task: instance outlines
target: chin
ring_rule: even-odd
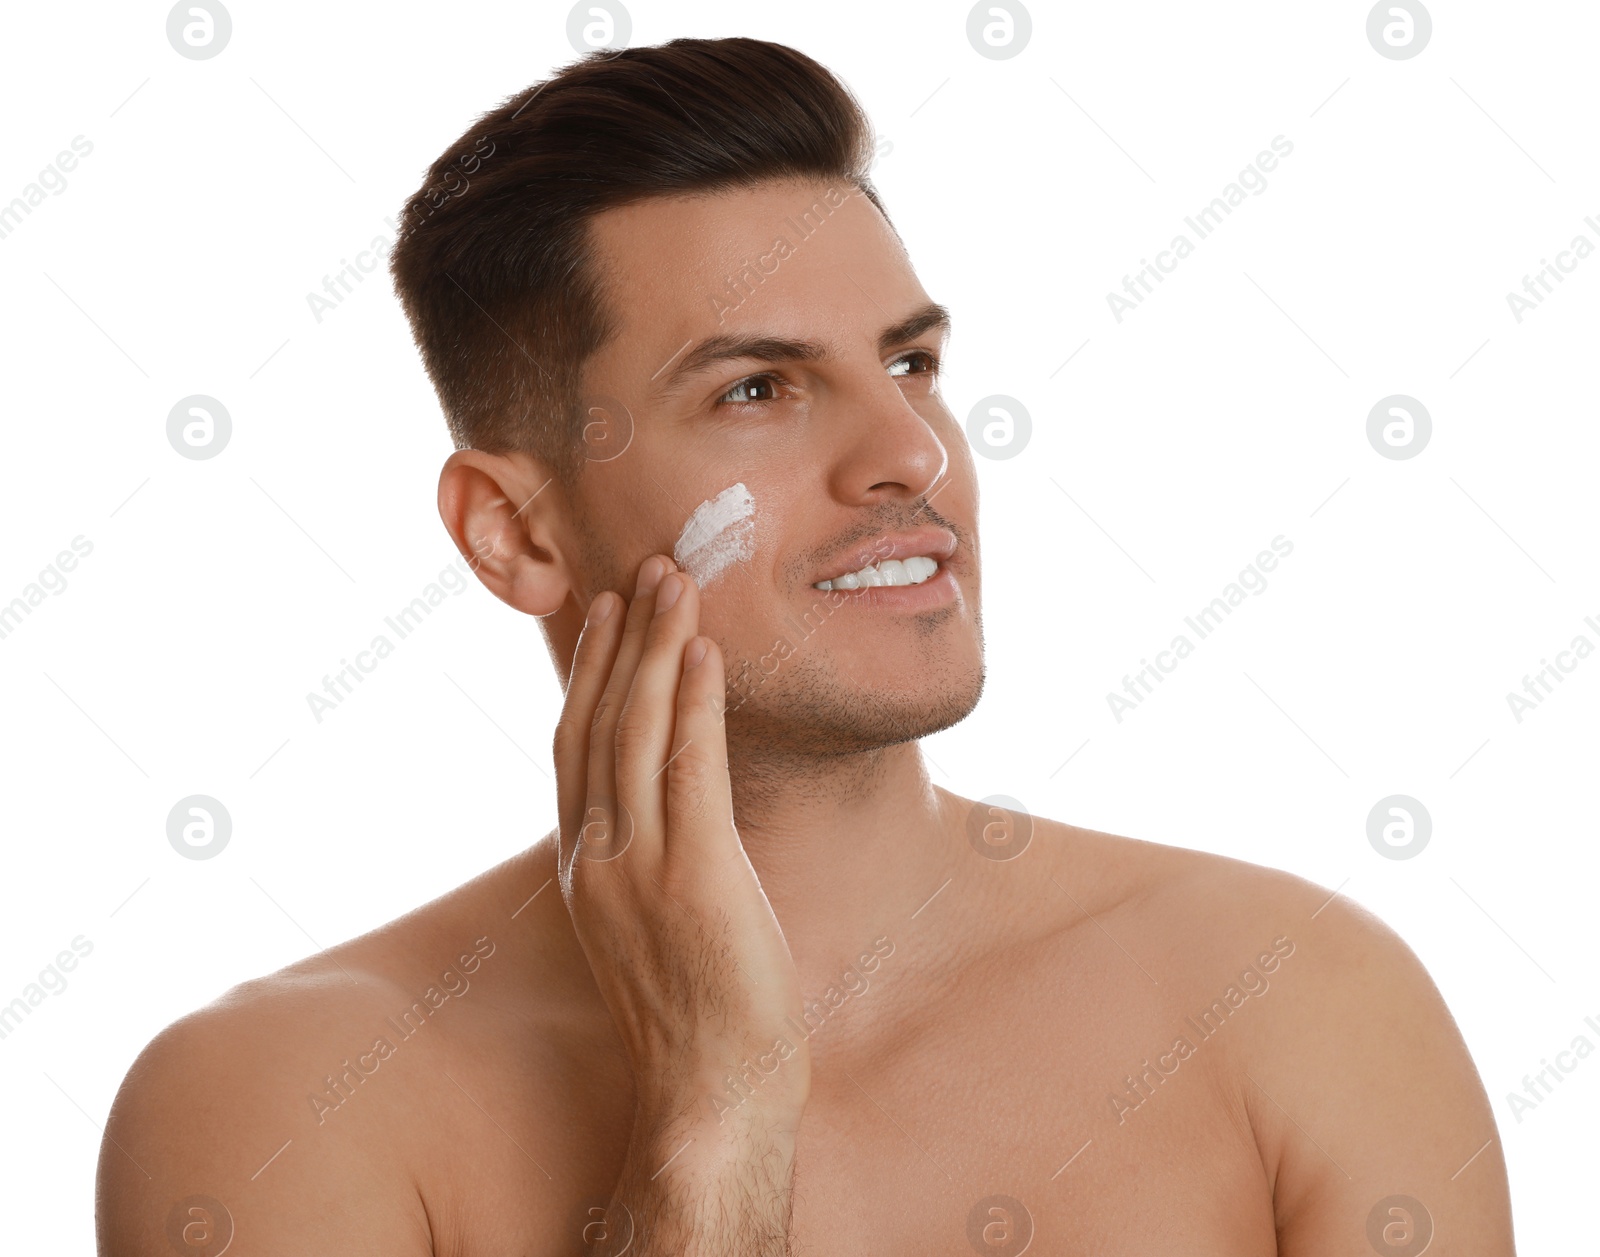
[[[944,666],[923,674],[923,683],[911,690],[851,683],[818,668],[813,660],[791,659],[784,670],[741,687],[736,677],[730,677],[727,724],[730,754],[758,758],[777,756],[826,758],[861,754],[920,739],[956,725],[975,709],[984,688],[985,673],[980,653],[960,666]]]

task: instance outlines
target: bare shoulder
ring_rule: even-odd
[[[330,1076],[372,1044],[355,1033],[364,1012],[400,994],[375,973],[319,973],[303,967],[251,981],[166,1028],[145,1047],[127,1073],[108,1118],[97,1178],[97,1225],[100,1253],[119,1257],[187,1251],[218,1251],[235,1230],[249,1234],[263,1250],[287,1251],[331,1240],[350,1253],[429,1253],[426,1222],[381,1140],[372,1138],[372,1115],[339,1125],[316,1121],[309,1100],[318,1075]]]
[[[1304,1257],[1364,1250],[1367,1243],[1425,1247],[1424,1234],[1449,1235],[1453,1253],[1509,1253],[1512,1241],[1505,1166],[1492,1110],[1460,1030],[1420,959],[1393,929],[1351,899],[1293,874],[1220,856],[1063,826],[1063,848],[1076,851],[1080,867],[1101,880],[1107,928],[1123,930],[1124,944],[1165,990],[1161,997],[1244,1111],[1272,1191],[1281,1253]]]
[[[1216,854],[1047,821],[1039,822],[1061,852],[1051,876],[1082,886],[1086,896],[1137,929],[1152,955],[1176,977],[1186,973],[1202,977],[1221,968],[1246,966],[1277,945],[1283,956],[1293,952],[1303,968],[1318,967],[1317,982],[1353,980],[1374,966],[1427,977],[1409,947],[1377,916],[1332,890],[1286,871]]]
[[[492,992],[514,984],[497,978],[517,950],[501,929],[508,916],[495,901],[521,888],[498,885],[493,871],[380,929],[270,975],[245,982],[158,1033],[129,1068],[108,1118],[97,1176],[97,1225],[100,1253],[120,1257],[181,1251],[221,1251],[225,1235],[236,1230],[253,1251],[305,1251],[334,1245],[349,1255],[433,1253],[430,1217],[417,1181],[416,1150],[438,1132],[415,1120],[418,1089],[440,1086],[467,1041],[492,1039],[504,1005]]]

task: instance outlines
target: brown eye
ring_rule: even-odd
[[[888,364],[889,374],[896,376],[930,374],[937,371],[938,359],[928,351],[916,350],[906,354]]]
[[[776,383],[771,376],[752,376],[738,382],[719,398],[719,403],[732,404],[772,401],[776,398]]]

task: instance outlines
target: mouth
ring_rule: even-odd
[[[892,534],[880,538],[869,547],[855,555],[855,559],[871,559],[849,570],[837,571],[827,579],[814,582],[813,588],[820,591],[842,591],[923,585],[943,573],[957,543],[953,534],[937,529],[922,529],[912,533]]]

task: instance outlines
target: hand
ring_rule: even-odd
[[[709,1155],[721,1166],[730,1147],[791,1150],[810,1084],[810,1053],[799,1031],[803,1002],[793,959],[734,826],[723,721],[725,677],[721,652],[711,639],[698,635],[698,591],[692,579],[661,554],[645,559],[631,605],[612,591],[596,596],[579,641],[555,742],[560,818],[560,884],[577,934],[632,1064],[637,1098],[635,1140],[641,1155],[668,1157],[686,1138],[700,1145],[684,1153],[686,1167]]]

